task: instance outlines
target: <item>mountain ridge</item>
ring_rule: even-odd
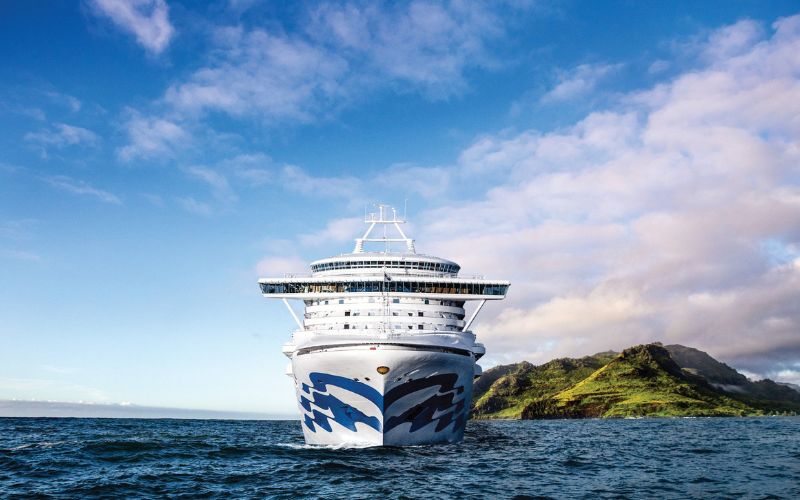
[[[727,365],[697,349],[676,344],[666,346],[658,342],[630,347],[619,353],[608,351],[580,358],[559,358],[538,366],[527,362],[501,366],[487,370],[481,378],[487,377],[486,381],[476,384],[473,394],[472,419],[526,419],[670,416],[738,416],[780,414],[796,414],[800,412],[800,393],[790,387],[768,380],[754,382]]]

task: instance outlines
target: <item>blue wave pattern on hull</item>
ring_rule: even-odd
[[[464,427],[466,422],[465,399],[454,401],[456,396],[463,394],[464,390],[463,386],[455,386],[458,376],[454,374],[440,374],[407,382],[390,390],[384,397],[384,416],[392,404],[406,396],[431,387],[440,386],[437,394],[397,415],[389,417],[385,424],[385,431],[388,431],[406,422],[411,422],[410,432],[414,432],[436,421],[435,431],[439,432],[445,429],[450,423],[454,423],[454,430],[458,430]],[[433,417],[439,411],[439,417]]]
[[[300,405],[314,416],[304,415],[304,425],[314,433],[318,427],[328,432],[333,432],[329,420],[333,420],[351,431],[356,432],[356,423],[361,422],[380,432],[381,420],[368,415],[328,393],[328,386],[338,387],[361,396],[374,404],[380,411],[384,418],[391,406],[399,400],[407,396],[431,387],[439,386],[438,393],[397,415],[389,417],[385,425],[385,432],[407,422],[411,422],[410,432],[414,432],[436,421],[435,431],[440,432],[453,422],[455,430],[461,430],[466,424],[466,410],[465,399],[454,401],[456,397],[464,392],[463,386],[455,386],[458,376],[454,374],[441,374],[406,382],[392,389],[384,396],[369,385],[344,377],[324,373],[312,372],[309,376],[313,386],[302,384],[302,392],[311,395],[311,400],[301,394]],[[317,408],[331,411],[332,417],[321,413]],[[438,411],[439,416],[434,418]]]
[[[304,418],[304,423],[312,432],[316,432],[316,426],[329,432],[333,432],[329,420],[329,418],[351,431],[356,432],[356,423],[360,421],[379,432],[381,431],[381,421],[376,417],[368,415],[330,394],[326,394],[328,385],[338,387],[359,395],[372,402],[380,410],[383,406],[383,396],[376,390],[368,385],[353,380],[348,378],[324,373],[312,372],[309,376],[312,386],[302,383],[302,391],[312,396],[312,401],[301,395],[300,404],[307,411],[313,413],[313,418],[306,414]],[[333,416],[329,417],[316,409],[331,410]],[[314,393],[310,394],[313,387]],[[312,409],[312,404],[316,407]]]

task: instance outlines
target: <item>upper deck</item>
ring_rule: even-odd
[[[383,294],[426,297],[462,300],[498,300],[504,298],[510,283],[503,280],[492,280],[446,277],[416,277],[412,276],[372,277],[320,277],[300,278],[292,277],[282,278],[260,279],[259,282],[263,295],[267,297],[305,299],[329,298],[338,294]]]
[[[456,262],[433,256],[416,253],[414,241],[406,236],[400,226],[405,221],[397,218],[395,210],[379,204],[379,213],[369,215],[365,220],[369,227],[362,237],[357,239],[353,252],[311,262],[312,277],[289,276],[282,278],[265,278],[258,280],[263,296],[272,298],[313,300],[314,299],[327,299],[344,294],[386,294],[396,297],[427,297],[460,301],[473,300],[495,300],[504,298],[510,283],[504,280],[488,280],[480,278],[462,278],[458,276],[460,267]],[[383,244],[384,252],[364,251],[364,243]],[[383,235],[379,237],[370,237],[378,225],[383,227]],[[392,244],[404,244],[403,252],[392,251]],[[389,237],[386,230],[393,227],[399,237]]]
[[[310,265],[313,276],[372,275],[396,274],[426,276],[447,276],[456,277],[461,267],[455,262],[437,257],[413,253],[367,252],[362,253],[352,253],[314,261]]]

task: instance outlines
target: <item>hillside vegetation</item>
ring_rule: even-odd
[[[735,416],[795,413],[800,412],[800,392],[771,381],[752,382],[731,368],[699,350],[679,345],[646,344],[629,348],[621,353],[605,352],[577,359],[563,358],[538,366],[525,362],[497,367],[486,371],[474,388],[472,418],[484,419],[495,418],[522,419],[662,416]]]

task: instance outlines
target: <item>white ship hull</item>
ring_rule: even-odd
[[[476,362],[486,351],[469,328],[486,302],[504,299],[509,281],[457,276],[461,266],[451,260],[417,253],[413,242],[402,230],[395,209],[378,204],[379,212],[364,219],[370,228],[357,240],[353,252],[315,261],[310,264],[312,276],[287,275],[281,278],[260,278],[259,285],[265,298],[282,299],[298,327],[282,350],[291,360],[287,372],[294,380],[306,443],[324,445],[416,445],[458,442],[462,440],[471,404],[473,381],[482,371]],[[364,243],[381,244],[383,252],[365,251]],[[289,300],[302,301],[304,309],[302,316],[289,304]],[[477,304],[468,317],[465,303],[476,300]],[[404,252],[392,252],[391,245],[403,242]],[[374,229],[382,226],[383,237],[370,237]],[[386,231],[393,226],[399,237],[389,237]]]
[[[474,357],[469,353],[457,353],[433,346],[423,347],[382,344],[363,344],[312,351],[307,353],[297,352],[292,356],[292,369],[305,439],[308,444],[331,445],[411,445],[458,442],[462,440],[471,402],[473,380],[477,370]]]

